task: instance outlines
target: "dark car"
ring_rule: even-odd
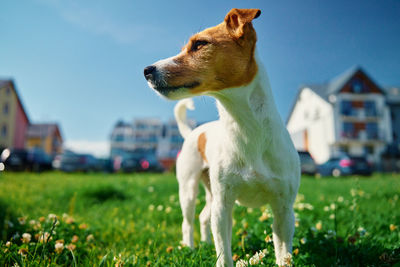
[[[113,161],[111,159],[107,158],[99,158],[101,159],[97,159],[97,170],[101,172],[109,173],[113,173],[114,172],[114,168]]]
[[[299,156],[300,160],[301,168],[301,172],[302,174],[315,175],[317,172],[317,166],[309,152],[305,151],[298,151]]]
[[[372,174],[373,169],[371,164],[363,157],[359,157],[346,155],[344,155],[337,157],[333,157],[323,164],[319,166],[318,171],[323,176],[332,176],[336,177],[348,175],[353,175],[355,174],[368,176]]]
[[[126,173],[133,172],[160,172],[164,171],[164,169],[155,156],[151,155],[134,155],[127,157],[123,158],[123,159],[121,163],[121,171]]]
[[[38,172],[42,171],[51,170],[52,169],[51,158],[43,150],[39,149],[33,149],[29,150],[21,149],[5,149],[1,154],[1,163],[3,163],[5,170],[16,171],[34,171]]]
[[[53,162],[53,166],[58,169],[65,172],[87,172],[96,171],[98,167],[98,163],[96,158],[89,154],[78,154],[71,151],[66,151],[61,155],[57,156]]]

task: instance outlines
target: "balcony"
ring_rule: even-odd
[[[375,122],[379,120],[382,116],[382,112],[376,108],[376,105],[374,101],[351,101],[345,100],[340,103],[339,108],[339,114],[344,121],[360,121]]]
[[[347,131],[349,132],[342,131],[340,135],[339,142],[342,143],[356,142],[361,143],[373,143],[380,142],[378,143],[384,142],[384,138],[383,134],[376,131],[367,131],[363,130],[358,132],[354,131]]]

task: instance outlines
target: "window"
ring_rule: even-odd
[[[315,111],[314,116],[314,120],[316,120],[320,119],[320,111],[318,107]]]
[[[363,80],[359,79],[354,79],[351,84],[351,91],[354,93],[359,94],[364,93],[368,93],[370,92],[370,88],[368,86]]]
[[[1,135],[2,137],[6,137],[7,135],[7,126],[5,125],[3,125],[1,129]]]
[[[365,112],[366,116],[371,117],[377,116],[376,105],[374,101],[365,101],[364,108],[365,106]]]
[[[345,145],[340,145],[339,148],[339,152],[343,153],[347,153],[345,154],[349,153],[349,146]]]
[[[364,147],[364,153],[369,155],[370,154],[374,154],[374,146],[372,145],[368,145]]]
[[[356,81],[355,79],[352,83],[352,91],[355,93],[362,93],[363,89],[363,85],[361,81],[361,80],[356,79]]]
[[[340,107],[340,112],[342,115],[351,116],[353,112],[352,105],[351,101],[343,100],[342,102],[341,100]]]
[[[9,112],[9,107],[8,103],[4,103],[6,104],[3,106],[3,114],[7,115]]]
[[[349,122],[344,122],[343,125],[342,137],[345,137],[350,138],[355,137],[355,133],[354,124]]]
[[[114,136],[114,141],[119,142],[125,141],[124,140],[124,136],[120,134],[118,134]]]
[[[367,123],[366,128],[367,135],[368,139],[378,139],[379,135],[378,137],[378,127],[377,123]]]

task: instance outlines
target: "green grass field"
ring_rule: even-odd
[[[0,173],[0,266],[212,266],[217,262],[213,245],[200,243],[198,220],[196,220],[197,231],[195,235],[196,250],[191,250],[180,245],[182,220],[178,197],[178,185],[173,174],[67,174],[51,172],[42,174],[20,173]],[[303,176],[299,196],[295,208],[297,218],[292,263],[296,266],[400,266],[400,175],[376,175],[372,177],[332,178],[317,179]],[[274,267],[274,245],[270,242],[272,218],[268,206],[257,209],[236,206],[234,211],[233,244],[232,248],[235,260],[249,261],[256,252],[262,251],[266,255],[258,263]],[[204,203],[204,194],[201,190],[196,212],[197,216]]]

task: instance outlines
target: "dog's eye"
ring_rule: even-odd
[[[209,44],[209,42],[204,40],[197,40],[194,42],[193,43],[191,47],[191,51],[197,51],[204,46],[208,44]]]

